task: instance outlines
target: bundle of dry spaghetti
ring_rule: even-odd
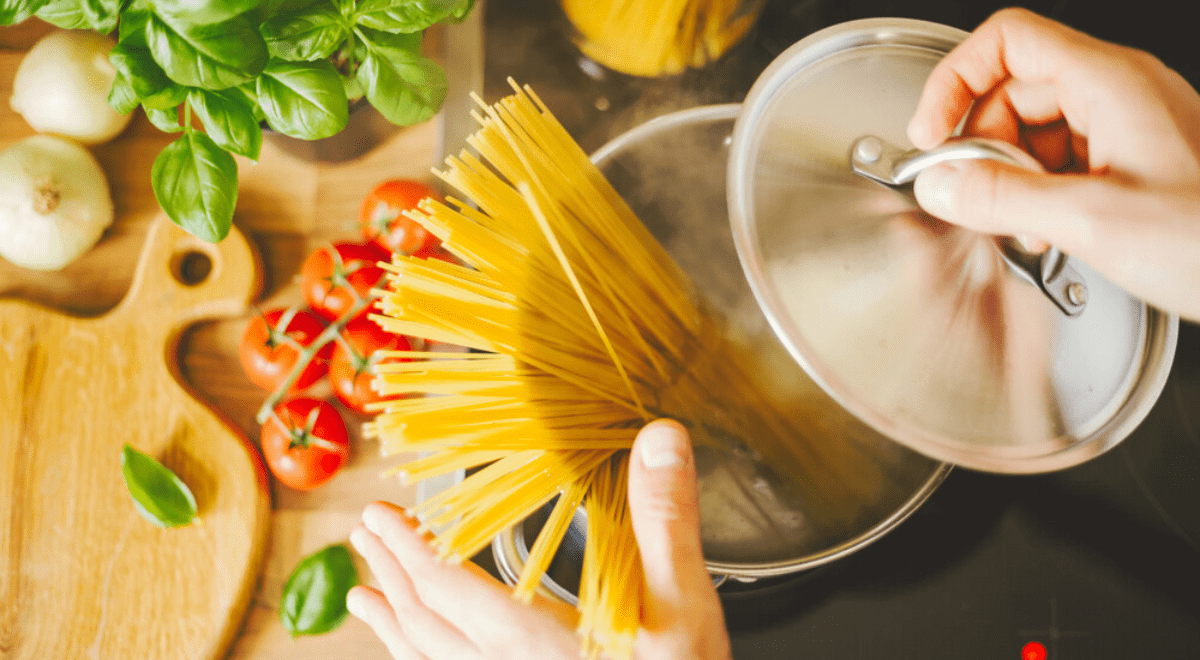
[[[764,0],[562,0],[562,7],[577,31],[576,42],[585,55],[614,70],[633,75],[650,77],[681,72],[688,67],[700,68],[717,59],[742,38],[757,19]]]
[[[513,84],[516,93],[475,115],[483,127],[467,141],[479,156],[464,151],[437,174],[472,202],[424,200],[411,216],[440,238],[446,248],[469,266],[396,255],[374,319],[390,331],[478,349],[472,353],[391,352],[412,361],[378,365],[375,387],[386,395],[425,394],[382,402],[366,433],[379,438],[385,454],[426,452],[425,456],[396,468],[412,482],[463,468],[480,468],[458,484],[420,503],[415,512],[434,533],[433,546],[444,559],[460,561],[485,548],[492,538],[558,497],[549,519],[533,546],[514,595],[531,599],[578,506],[586,506],[588,520],[580,604],[580,629],[586,649],[618,658],[630,655],[641,612],[642,578],[625,495],[628,451],[640,426],[662,415],[683,421],[696,441],[727,445],[736,438],[817,497],[839,498],[839,489],[860,487],[862,472],[828,439],[819,419],[786,409],[747,373],[743,350],[724,339],[720,323],[694,296],[688,280],[540,100]]]

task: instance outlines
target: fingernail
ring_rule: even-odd
[[[353,589],[347,593],[346,604],[347,609],[354,617],[361,619],[365,618],[365,613],[361,599],[355,589]]]
[[[923,144],[926,140],[926,131],[923,124],[917,124],[915,116],[909,123],[906,129],[906,134],[911,142],[916,146]]]
[[[667,423],[656,423],[648,426],[641,431],[637,440],[639,445],[643,465],[650,469],[661,469],[677,467],[685,463],[684,454],[685,444],[688,440],[675,424]]]
[[[349,541],[352,546],[362,554],[362,547],[364,544],[364,540],[363,535],[367,533],[367,529],[357,526],[349,533]]]
[[[382,506],[375,504],[371,504],[364,508],[362,516],[363,523],[367,529],[378,536],[380,535],[381,524]]]
[[[960,186],[961,178],[961,169],[956,165],[948,163],[939,163],[924,170],[919,174],[914,184],[914,193],[920,206],[928,213],[939,218],[947,220],[953,220],[956,195]]]

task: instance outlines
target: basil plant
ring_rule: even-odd
[[[332,136],[347,126],[349,103],[363,97],[393,124],[409,125],[427,120],[439,110],[448,89],[445,73],[438,65],[420,54],[422,31],[436,23],[463,19],[475,0],[0,0],[0,25],[17,23],[32,15],[60,27],[118,34],[110,59],[118,72],[107,99],[116,110],[128,113],[140,105],[152,123],[163,131],[182,134],[156,157],[151,174],[153,190],[161,207],[175,223],[205,241],[218,242],[229,233],[237,194],[237,164],[231,153],[258,160],[264,125],[284,135],[311,140]],[[193,129],[195,115],[204,131]]]

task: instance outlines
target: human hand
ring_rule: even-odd
[[[991,161],[955,161],[926,169],[914,182],[918,203],[932,215],[985,233],[1025,236],[1051,243],[1091,265],[1128,291],[1161,308],[1200,321],[1200,165],[1200,96],[1185,80],[1149,54],[1092,38],[1023,9],[998,11],[941,61],[928,78],[907,135],[917,148],[929,149],[947,139],[965,116],[962,134],[1002,139],[1030,151],[1050,173],[1035,173]]]
[[[346,601],[350,611],[373,629],[396,660],[574,660],[580,657],[581,643],[575,632],[576,610],[563,603],[542,598],[527,606],[511,598],[509,589],[473,564],[453,565],[437,561],[425,540],[415,532],[415,523],[393,504],[373,503],[363,511],[363,524],[352,530],[350,541],[367,562],[383,590],[360,586],[351,590]],[[687,432],[676,422],[661,419],[646,426],[638,436],[630,456],[629,503],[645,576],[646,594],[634,657],[661,660],[719,660],[731,657],[721,606],[701,555],[698,501],[695,467]]]

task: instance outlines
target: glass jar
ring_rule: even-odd
[[[610,69],[633,76],[654,77],[680,73],[689,68],[701,68],[719,58],[744,37],[757,20],[766,0],[561,0],[562,8],[576,30],[575,41],[585,55]]]

